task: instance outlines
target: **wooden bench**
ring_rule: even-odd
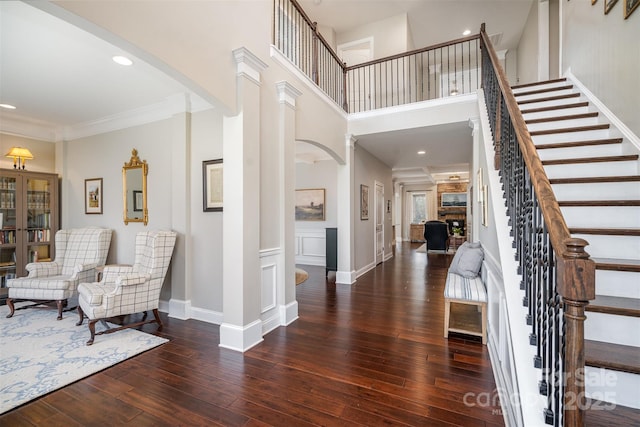
[[[472,278],[467,278],[454,273],[448,273],[444,292],[445,302],[444,337],[448,338],[449,332],[456,332],[482,337],[482,343],[486,344],[487,336],[486,332],[487,326],[487,292],[485,286],[480,277]],[[477,314],[470,319],[468,313],[461,312],[459,316],[451,317],[451,303],[455,303],[476,306],[475,312],[481,311],[481,325],[479,330],[477,323],[473,317],[477,318]]]

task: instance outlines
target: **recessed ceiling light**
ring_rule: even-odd
[[[1,109],[2,108],[9,109],[16,109],[16,107],[12,105],[8,104],[0,104]]]
[[[122,56],[115,56],[111,59],[113,59],[113,61],[121,65],[125,66],[129,66],[133,64],[133,61],[130,59],[126,57]]]
[[[417,154],[422,155],[426,154],[426,151],[422,150],[421,150],[417,152]]]
[[[472,33],[471,32],[469,29],[467,29],[463,32],[463,36],[466,36]]]

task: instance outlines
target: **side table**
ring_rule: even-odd
[[[466,236],[461,236],[451,235],[449,238],[449,247],[455,250],[463,244],[466,240]]]

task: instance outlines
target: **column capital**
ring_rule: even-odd
[[[345,144],[347,148],[348,149],[352,150],[355,149],[355,144],[357,140],[358,139],[352,135],[354,134],[346,134],[345,137]]]
[[[470,118],[468,122],[469,127],[472,128],[472,136],[476,134],[475,133],[479,131],[479,124],[480,126],[479,118]]]
[[[278,95],[278,99],[281,104],[283,103],[290,106],[290,107],[295,108],[296,104],[296,98],[303,94],[289,83],[286,81],[281,81],[276,83],[276,88]]]
[[[246,48],[242,47],[237,49],[233,50],[234,59],[237,67],[236,72],[238,76],[244,76],[252,80],[258,84],[260,84],[261,78],[261,72],[269,66],[262,61],[255,55]]]

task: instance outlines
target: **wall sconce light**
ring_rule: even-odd
[[[9,158],[13,158],[14,164],[14,169],[25,169],[25,161],[34,159],[33,155],[27,148],[17,147],[12,147],[8,153],[4,156]]]

